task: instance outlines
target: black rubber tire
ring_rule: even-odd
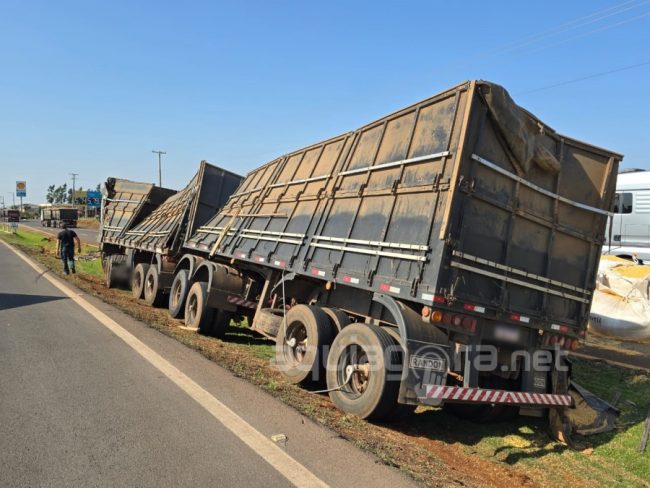
[[[194,283],[189,290],[185,306],[185,315],[184,319],[186,327],[196,330],[199,332],[208,331],[210,328],[214,319],[215,309],[207,306],[208,286],[206,282],[199,281]]]
[[[222,339],[225,337],[226,332],[234,315],[232,312],[216,309],[215,308],[212,322],[205,328],[199,329],[199,333]]]
[[[336,407],[345,412],[373,421],[387,420],[397,407],[401,373],[401,353],[393,338],[385,331],[378,326],[367,324],[351,324],[343,329],[336,337],[329,353],[327,368],[327,389],[338,389],[329,393],[330,398]],[[369,375],[365,377],[365,389],[362,385],[364,379],[362,373],[354,373],[351,381],[341,387],[347,375],[345,369],[347,365],[355,362],[353,352],[355,350],[368,363]]]
[[[318,306],[296,305],[287,312],[286,319],[282,322],[276,338],[276,364],[285,379],[295,384],[309,385],[322,383],[325,378],[325,366],[327,362],[327,354],[333,339],[333,333],[328,316]],[[292,346],[287,340],[296,340],[296,344]]]
[[[189,281],[188,270],[184,269],[180,269],[176,274],[172,283],[169,296],[169,304],[168,308],[169,314],[172,318],[180,319],[184,319],[185,305],[189,286]]]
[[[335,334],[338,334],[343,328],[351,323],[350,317],[343,311],[339,309],[323,307],[322,309],[326,314],[330,320],[331,325],[335,328]]]
[[[143,263],[138,263],[135,267],[132,274],[131,282],[131,286],[132,296],[137,299],[142,298],[143,294],[145,279],[149,268],[149,264]]]
[[[156,307],[160,307],[164,302],[164,294],[163,290],[160,290],[158,286],[159,282],[159,273],[156,265],[151,265],[148,270],[145,279],[143,289],[144,301],[149,305]]]

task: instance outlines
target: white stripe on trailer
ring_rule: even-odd
[[[545,394],[532,392],[517,392],[501,390],[492,390],[477,388],[470,388],[451,386],[426,385],[425,388],[427,398],[452,401],[461,401],[479,403],[535,405],[552,406],[570,406],[572,403],[572,398],[568,395]]]
[[[426,293],[422,293],[421,295],[421,299],[424,300],[433,302],[434,300],[434,295],[432,294]]]

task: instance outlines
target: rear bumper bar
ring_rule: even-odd
[[[573,405],[573,400],[571,395],[519,392],[450,386],[426,385],[424,389],[425,393],[425,397],[419,397],[420,402],[426,404],[439,405],[445,402],[487,404],[504,404],[522,406],[551,407],[569,407]]]

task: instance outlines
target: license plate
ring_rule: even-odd
[[[521,331],[518,329],[506,326],[498,325],[495,327],[494,334],[495,338],[507,342],[519,342],[521,337]]]
[[[418,356],[410,356],[410,367],[413,368],[432,371],[441,372],[446,371],[446,367],[444,359]]]

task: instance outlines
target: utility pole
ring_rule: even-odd
[[[80,174],[73,173],[69,173],[72,178],[72,195],[71,202],[74,208],[75,202],[75,193],[76,179],[79,175]]]
[[[159,178],[159,186],[162,187],[161,174],[161,156],[162,154],[166,154],[166,152],[162,151],[152,150],[152,153],[154,153],[158,154]]]

